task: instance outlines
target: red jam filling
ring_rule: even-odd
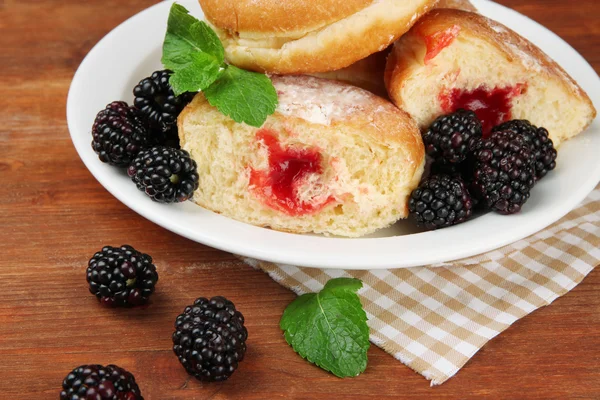
[[[322,174],[322,160],[321,153],[315,148],[299,148],[289,147],[285,148],[280,145],[275,133],[267,129],[262,129],[257,132],[256,139],[263,142],[269,152],[268,161],[269,166],[267,170],[257,170],[250,168],[250,188],[257,195],[270,207],[292,216],[299,216],[311,214],[319,211],[334,200],[333,197],[311,199],[309,203],[299,199],[297,191],[299,187],[310,174]]]
[[[485,138],[491,132],[492,128],[511,119],[512,99],[524,92],[526,85],[522,84],[518,84],[513,87],[495,88],[491,90],[487,89],[482,86],[472,91],[457,89],[447,90],[440,93],[439,98],[442,108],[445,113],[451,113],[461,109],[467,109],[475,112],[482,124],[484,136]]]
[[[425,64],[427,64],[434,58],[444,49],[450,45],[457,37],[461,29],[459,25],[455,25],[445,30],[437,32],[433,34],[424,37],[425,39],[427,51],[424,60]]]

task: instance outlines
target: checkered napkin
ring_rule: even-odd
[[[489,253],[445,264],[405,269],[362,271],[324,270],[281,265],[246,259],[247,263],[265,271],[275,280],[298,294],[319,291],[329,279],[343,276],[359,278],[365,283],[359,294],[369,319],[371,341],[431,381],[432,386],[441,384],[457,373],[480,348],[519,319],[570,291],[600,263],[600,185],[579,207],[550,227],[526,239]]]

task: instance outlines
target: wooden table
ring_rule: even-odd
[[[57,399],[62,378],[75,366],[86,363],[115,363],[135,373],[146,399],[165,400],[171,399],[378,398],[581,398],[600,399],[600,271],[593,272],[581,285],[552,305],[520,321],[481,350],[457,376],[438,388],[430,388],[427,381],[373,345],[369,353],[369,367],[359,378],[340,380],[300,359],[285,342],[278,327],[279,317],[294,295],[264,275],[237,261],[232,255],[186,240],[149,222],[120,203],[98,184],[81,162],[70,141],[65,120],[65,101],[71,79],[82,58],[101,37],[128,17],[158,1],[154,0],[0,0],[0,180],[2,187],[0,202],[0,399]],[[247,357],[233,377],[225,383],[205,384],[190,380],[171,351],[171,334],[175,316],[189,303],[199,296],[223,295],[233,300],[245,314],[250,334]],[[102,308],[88,292],[84,273],[88,258],[105,244],[119,245],[125,242],[153,255],[162,275],[152,306],[146,309],[118,310]],[[506,4],[544,24],[569,42],[600,71],[600,30],[598,0],[501,0]]]

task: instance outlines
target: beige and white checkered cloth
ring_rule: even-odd
[[[246,259],[248,263],[265,271],[275,280],[298,294],[319,291],[329,279],[344,276],[360,278],[365,283],[359,294],[369,319],[371,341],[431,381],[432,386],[441,384],[457,373],[486,343],[521,318],[572,290],[578,284],[600,263],[600,185],[579,207],[550,227],[526,239],[486,254],[441,265],[392,270],[352,271],[315,269],[273,264]]]

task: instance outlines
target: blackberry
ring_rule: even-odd
[[[72,370],[65,378],[62,384],[62,390],[60,394],[60,400],[143,400],[140,390],[133,375],[129,372],[115,365],[101,366],[103,365],[82,365]]]
[[[488,138],[482,141],[474,152],[474,163],[473,180],[471,184],[471,193],[480,200],[484,206],[502,214],[513,214],[519,212],[530,196],[530,191],[535,182],[535,158],[530,146],[520,134],[510,131],[497,131]]]
[[[535,167],[536,179],[540,180],[550,171],[556,168],[556,164],[557,152],[555,148],[547,130],[542,127],[538,128],[526,120],[513,120],[504,123],[494,128],[492,132],[503,131],[508,130],[520,134],[531,147],[535,158]]]
[[[461,176],[463,172],[465,163],[449,163],[442,160],[438,160],[431,163],[429,171],[429,175],[444,175],[457,176]]]
[[[87,270],[87,276],[90,292],[96,296],[102,304],[109,306],[134,306],[146,303],[153,292],[158,279],[158,274],[150,256],[140,252],[128,245],[124,245],[119,248],[109,246],[105,246],[90,259]]]
[[[186,307],[183,313],[177,317],[175,324],[175,331],[172,338],[174,344],[173,349],[179,360],[189,374],[202,381],[222,381],[228,379],[238,367],[238,363],[243,360],[246,350],[247,330],[244,326],[244,317],[235,307],[232,302],[223,297],[218,296],[210,299],[199,297],[193,305]]]
[[[413,191],[409,200],[409,211],[415,218],[419,225],[431,230],[458,224],[465,221],[472,215],[473,203],[472,199],[462,179],[458,176],[440,175],[432,175],[420,184],[418,188]]]
[[[156,145],[170,145],[177,148],[179,147],[179,142],[176,123],[178,116],[183,109],[194,97],[194,93],[187,92],[180,95],[176,96],[169,82],[172,72],[168,70],[155,71],[151,76],[140,81],[133,90],[134,97],[134,104],[146,117],[149,123],[149,127],[156,139]]]
[[[187,151],[159,146],[140,152],[128,169],[128,174],[137,186],[139,190],[143,191],[155,201],[162,203],[182,202],[190,198],[199,185],[199,179],[196,162],[192,159]]]
[[[127,167],[131,161],[141,149],[149,146],[147,128],[144,122],[143,118],[135,108],[129,107],[127,103],[120,101],[116,101],[107,105],[105,109],[99,112],[96,117],[92,129],[92,147],[101,161],[119,167]]]
[[[459,163],[465,160],[468,154],[472,149],[475,140],[482,137],[482,126],[480,122],[473,111],[467,111],[460,108],[457,112],[437,118],[429,128],[423,135],[423,140],[428,155],[437,161],[444,161],[448,163]]]

